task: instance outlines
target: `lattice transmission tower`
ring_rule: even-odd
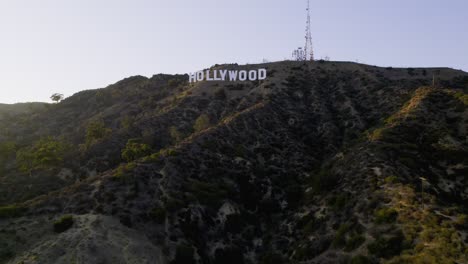
[[[306,11],[307,11],[306,31],[305,40],[306,40],[304,48],[300,47],[298,49],[294,50],[292,55],[294,60],[301,61],[313,61],[314,59],[314,55],[312,41],[311,27],[310,8],[310,0],[308,0],[307,3],[307,7]]]

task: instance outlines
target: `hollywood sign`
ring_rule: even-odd
[[[257,70],[252,70],[248,71],[244,70],[214,70],[212,71],[208,70],[204,71],[200,71],[193,73],[189,73],[189,81],[190,83],[202,81],[248,81],[265,80],[267,77],[267,73],[266,69],[259,69]]]

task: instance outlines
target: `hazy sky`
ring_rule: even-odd
[[[59,92],[69,96],[78,91],[103,87],[132,75],[152,76],[157,73],[185,73],[205,68],[218,63],[255,63],[267,59],[271,61],[289,59],[293,49],[304,44],[305,18],[305,0],[135,0],[0,0],[0,103],[9,103],[31,101],[48,101],[52,93]],[[468,71],[468,2],[464,0],[397,0],[387,1],[365,0],[311,0],[312,30],[315,53],[318,58],[328,56],[333,60],[357,61],[380,66],[445,66]]]

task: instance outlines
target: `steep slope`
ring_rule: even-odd
[[[159,258],[154,263],[361,263],[424,261],[438,263],[466,261],[467,145],[467,107],[468,73],[446,69],[398,69],[337,62],[280,62],[260,66],[268,68],[269,76],[265,82],[232,83],[214,82],[186,83],[186,76],[157,75],[152,78],[132,77],[102,90],[82,92],[32,117],[30,123],[11,123],[9,129],[18,132],[13,136],[3,134],[1,138],[21,146],[28,146],[44,136],[61,137],[74,147],[65,154],[71,157],[56,166],[35,169],[30,175],[17,171],[14,156],[5,157],[8,165],[2,183],[13,184],[18,189],[3,188],[5,206],[0,210],[2,233],[8,234],[0,259],[30,263],[67,263],[59,254],[41,253],[40,246],[50,244],[57,236],[69,246],[58,247],[66,257],[76,253],[78,263],[121,263],[129,262],[125,254],[110,256],[97,252],[98,258],[90,261],[87,251],[69,251],[78,245],[74,235],[88,229],[86,225],[76,224],[62,234],[49,233],[43,240],[28,235],[36,232],[38,219],[48,219],[51,229],[54,220],[64,214],[73,214],[78,223],[88,216],[120,221],[119,236],[155,249],[129,255],[143,259]],[[89,139],[89,125],[97,121],[104,126],[104,136]],[[126,146],[148,146],[140,150],[144,154],[125,159],[122,151]],[[260,65],[219,65],[214,68],[252,69]],[[61,180],[46,188],[38,188],[59,176]],[[436,75],[437,88],[430,86]],[[130,237],[129,229],[140,235]],[[120,240],[112,245],[124,247]]]

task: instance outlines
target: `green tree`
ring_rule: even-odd
[[[210,121],[209,117],[205,114],[201,114],[196,120],[193,129],[194,127],[195,132],[199,132],[210,127]]]
[[[106,127],[105,124],[102,120],[98,120],[100,121],[94,121],[89,124],[86,130],[86,146],[89,146],[95,143],[95,142],[108,136],[112,133],[112,129]]]
[[[57,103],[63,100],[64,99],[64,95],[59,93],[55,93],[49,98],[56,103]]]
[[[33,146],[20,149],[16,152],[16,161],[19,169],[22,171],[31,175],[34,170],[45,169],[57,167],[61,166],[63,163],[65,155],[69,151],[70,147],[68,144],[60,140],[57,140],[51,137],[47,137],[40,140],[33,145]]]
[[[122,158],[128,162],[134,161],[134,160],[147,156],[151,154],[151,149],[148,145],[141,143],[140,143],[138,139],[129,139],[127,143],[125,148],[123,149],[121,154]]]

